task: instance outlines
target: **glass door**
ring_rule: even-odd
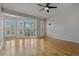
[[[12,36],[16,36],[16,21],[5,20],[5,37]]]
[[[30,33],[32,37],[36,37],[37,35],[37,23],[36,22],[32,22],[31,32]]]
[[[21,21],[22,20],[18,21],[17,22],[17,35],[18,37],[29,38],[36,38],[37,34],[37,26],[36,28],[37,24],[36,22],[32,20],[32,21],[25,20]]]
[[[32,38],[36,37],[36,25],[34,21],[25,21],[24,24],[24,36],[26,36],[28,38]]]
[[[19,37],[23,37],[24,35],[24,29],[23,31],[24,27],[24,22],[20,20],[21,21],[17,21],[17,36]]]

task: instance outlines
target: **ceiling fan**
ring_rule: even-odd
[[[45,5],[37,4],[38,6],[42,6],[43,7],[40,11],[44,10],[48,12],[49,13],[50,12],[49,9],[56,8],[58,7],[56,6],[50,6],[50,3],[45,3]]]

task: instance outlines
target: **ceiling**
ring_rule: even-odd
[[[50,9],[50,13],[48,13],[45,11],[41,11],[39,10],[43,7],[37,5],[36,3],[2,3],[2,8],[14,11],[19,12],[30,15],[37,17],[39,17],[45,19],[51,16],[52,15],[53,15],[57,12],[58,12],[64,8],[65,8],[71,4],[72,3],[51,3],[51,5],[59,7],[55,9]],[[43,3],[42,2],[42,4],[43,4]]]

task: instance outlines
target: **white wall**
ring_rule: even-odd
[[[1,10],[1,3],[0,6],[0,49],[3,42],[3,22]]]
[[[52,16],[49,20],[48,18],[46,22],[46,27],[47,31],[45,32],[47,32],[47,36],[56,38],[64,40],[78,42],[79,44],[79,4],[74,4],[70,5],[70,6],[65,8],[61,11]],[[51,23],[51,26],[50,26],[47,24]]]

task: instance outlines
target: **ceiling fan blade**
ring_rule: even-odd
[[[49,13],[49,10],[46,11]]]
[[[51,3],[46,3],[47,8],[50,4]]]
[[[48,8],[58,8],[55,6],[48,6]]]
[[[40,11],[44,10],[44,8],[40,10]]]
[[[46,6],[40,4],[36,4],[39,6],[46,7]]]

